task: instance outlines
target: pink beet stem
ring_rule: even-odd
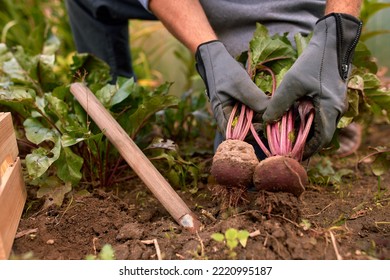
[[[272,155],[277,155],[290,156],[300,161],[302,160],[304,146],[314,118],[314,113],[312,110],[313,106],[309,101],[305,101],[299,103],[299,114],[301,122],[297,134],[295,141],[290,137],[292,137],[291,133],[294,133],[294,108],[292,107],[289,111],[284,114],[279,122],[267,125],[268,144]],[[273,79],[272,94],[274,94],[276,87],[276,78],[271,69],[267,67],[260,68],[270,73]],[[306,115],[310,113],[307,122],[306,119]]]
[[[258,135],[252,123],[253,115],[253,110],[245,106],[245,104],[241,104],[241,110],[236,124],[233,128],[233,122],[238,109],[238,103],[235,104],[228,121],[226,132],[226,139],[235,139],[244,141],[249,130],[251,131],[256,141],[267,157],[278,155],[289,156],[299,161],[302,161],[304,146],[310,130],[314,117],[313,105],[308,101],[301,101],[298,106],[298,110],[301,123],[300,124],[296,137],[293,137],[295,132],[294,123],[294,109],[293,107],[283,115],[281,121],[271,124],[267,124],[266,128],[269,150],[264,144]],[[271,96],[276,90],[277,83],[275,74],[269,67],[262,65],[260,65],[257,69],[268,72],[273,79]],[[252,76],[254,72],[248,62],[248,74]]]
[[[238,103],[236,103],[233,109],[229,118],[227,127],[226,132],[226,139],[234,139],[243,141],[248,133],[250,128],[250,124],[252,123],[253,115],[253,111],[248,108],[243,104],[241,104],[241,109],[240,114],[238,118],[237,124],[233,127],[233,123],[236,113],[238,109]]]
[[[303,155],[304,146],[310,130],[314,117],[314,108],[312,104],[308,101],[304,101],[299,104],[299,108],[298,109],[301,121],[301,124],[299,129],[298,134],[294,148],[292,152],[294,158],[301,160]]]
[[[275,124],[271,124],[267,125],[268,144],[272,155],[276,155],[280,153],[279,146],[278,132],[279,128],[279,123],[273,123]]]
[[[266,155],[268,157],[272,156],[271,152],[269,151],[260,138],[257,133],[252,123],[250,126],[250,129],[256,141],[259,145],[260,147]]]
[[[304,146],[305,142],[303,140],[302,130],[303,132],[305,127],[305,123],[302,119],[301,121],[295,142],[295,144],[292,150],[291,155],[294,158],[298,160],[300,160],[301,159]]]
[[[238,139],[240,138],[240,134],[242,129],[243,123],[245,120],[245,110],[243,110],[244,105],[241,105],[241,109],[239,117],[236,125],[233,130],[233,137],[234,139]]]
[[[292,139],[292,138],[294,131],[294,110],[290,110],[288,111],[287,126],[287,145],[288,143],[287,150],[290,151],[291,151],[293,147],[293,143],[294,139]]]
[[[253,110],[249,109],[250,108],[245,108],[245,106],[243,106],[244,108],[242,109],[246,109],[246,115],[245,113],[246,119],[247,117],[245,128],[244,126],[243,132],[240,139],[241,140],[243,141],[248,133],[251,125],[252,124],[253,114]]]
[[[287,149],[287,143],[288,139],[287,130],[287,114],[288,113],[284,114],[281,121],[280,132],[280,149],[281,155],[287,155],[289,151]]]
[[[232,111],[229,118],[226,130],[226,139],[231,139],[232,137],[232,124],[238,107],[238,103],[236,103],[232,110]]]

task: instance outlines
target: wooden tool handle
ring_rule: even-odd
[[[150,161],[111,115],[98,100],[88,87],[80,83],[75,83],[71,85],[70,90],[75,97],[104,134],[117,149],[121,155],[161,203],[165,208],[180,225],[192,232],[198,231],[200,227],[200,223],[195,216],[184,202],[172,188],[164,177],[158,171]]]

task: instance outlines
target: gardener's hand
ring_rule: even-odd
[[[263,113],[267,106],[269,97],[257,87],[243,67],[229,54],[223,44],[219,41],[210,41],[199,46],[195,54],[197,70],[204,81],[207,89],[207,93],[211,104],[213,113],[221,133],[225,136],[228,120],[234,104],[238,101],[246,105],[258,113]]]
[[[347,108],[347,84],[350,72],[352,58],[355,48],[360,36],[362,24],[357,18],[347,14],[332,13],[324,17],[318,21],[314,29],[312,37],[309,44],[291,68],[286,74],[271,100],[268,107],[263,116],[264,122],[270,122],[275,121],[279,118],[293,105],[295,101],[305,96],[311,97],[315,108],[315,115],[314,126],[305,148],[304,158],[308,158],[330,142],[335,131],[337,123]]]

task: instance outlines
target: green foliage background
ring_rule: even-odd
[[[390,68],[390,61],[387,49],[387,47],[390,43],[390,0],[375,1],[369,0],[364,1],[365,7],[370,7],[367,12],[363,11],[362,15],[365,15],[363,19],[364,21],[364,35],[363,39],[369,48],[372,52],[373,56],[377,59],[379,66]],[[388,69],[385,75],[390,77],[390,73]],[[373,13],[373,9],[377,9],[377,12]]]

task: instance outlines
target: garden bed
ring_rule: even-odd
[[[178,191],[181,197],[198,216],[204,226],[198,234],[192,234],[181,229],[159,202],[153,197],[135,174],[133,178],[111,189],[95,189],[88,194],[74,193],[68,196],[62,207],[41,208],[42,202],[38,200],[28,202],[18,230],[18,235],[14,242],[12,258],[53,259],[84,259],[88,256],[98,256],[104,244],[110,244],[114,250],[116,259],[226,259],[230,258],[227,246],[222,242],[217,242],[210,236],[214,233],[223,233],[230,228],[247,231],[251,234],[245,248],[239,244],[234,250],[238,259],[390,259],[389,183],[390,174],[383,175],[379,189],[378,180],[371,172],[369,163],[357,164],[358,160],[368,154],[368,147],[388,144],[389,125],[372,127],[368,132],[358,153],[347,158],[339,159],[331,158],[335,170],[352,170],[349,175],[343,177],[342,184],[323,186],[311,184],[298,200],[294,195],[283,193],[249,193],[247,204],[228,210],[221,209],[221,197],[214,197],[210,191],[212,184],[205,182],[199,186],[199,190],[194,194]],[[315,165],[321,158],[314,157],[308,167]],[[33,188],[29,188],[32,197]]]

